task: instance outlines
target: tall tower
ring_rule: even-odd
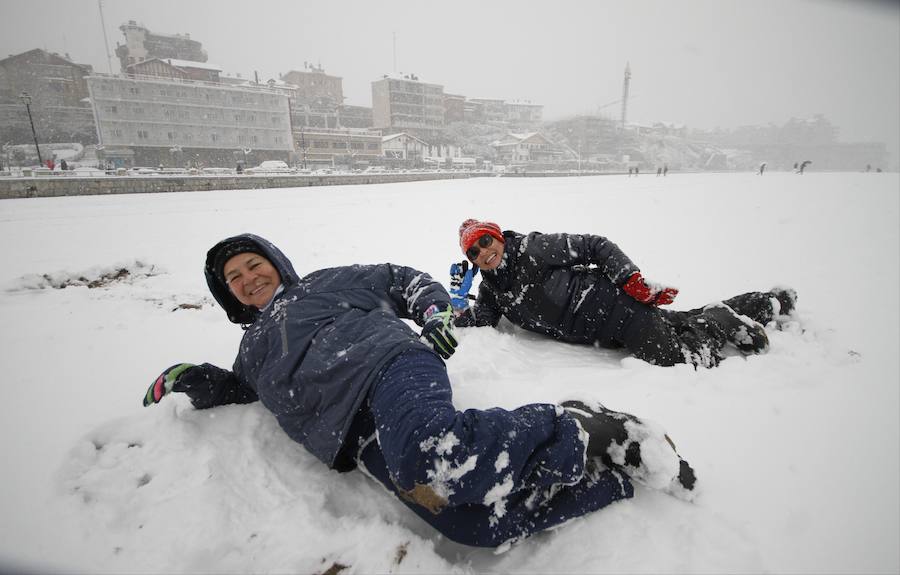
[[[624,74],[623,90],[621,114],[621,125],[623,129],[625,128],[627,115],[627,108],[629,93],[630,78],[631,78],[630,62],[627,62]]]

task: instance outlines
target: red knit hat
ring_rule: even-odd
[[[492,222],[481,221],[474,219],[467,219],[461,224],[459,229],[460,243],[463,253],[467,252],[483,235],[489,235],[501,242],[505,242],[499,226]]]

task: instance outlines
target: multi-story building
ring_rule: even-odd
[[[344,99],[342,87],[342,78],[326,74],[322,66],[315,66],[305,62],[303,71],[292,70],[281,76],[282,81],[296,86],[296,98],[299,103],[314,105],[329,105],[333,107],[342,104]]]
[[[371,108],[343,104],[342,78],[326,74],[324,68],[305,62],[303,71],[292,70],[281,76],[281,80],[294,88],[291,100],[292,121],[295,128],[311,129],[332,129],[339,130],[349,128],[364,129],[373,127]]]
[[[446,125],[455,122],[461,122],[465,120],[465,109],[466,99],[464,95],[444,94],[444,121]]]
[[[423,160],[427,155],[429,151],[429,144],[421,139],[410,134],[401,132],[382,137],[382,148],[384,157],[393,165],[419,166],[423,164]]]
[[[295,142],[300,164],[304,167],[312,168],[327,166],[347,166],[351,168],[372,164],[380,163],[382,155],[381,134],[367,130],[350,129],[336,130],[312,129],[295,130]]]
[[[182,80],[192,80],[219,83],[221,68],[215,65],[199,62],[171,59],[164,59],[153,58],[129,65],[126,69],[126,74],[130,76],[147,76],[164,77]]]
[[[505,101],[501,99],[479,98],[472,98],[468,101],[481,106],[480,112],[482,121],[488,122],[503,123],[508,121]]]
[[[542,122],[542,116],[543,106],[529,101],[507,101],[504,105],[506,112],[506,118],[510,123],[519,124],[536,124]]]
[[[207,54],[203,49],[201,43],[191,39],[189,34],[179,35],[153,34],[146,28],[132,20],[119,27],[125,37],[125,44],[117,44],[115,52],[120,61],[121,71],[126,71],[129,66],[152,58],[182,60],[197,62],[207,62]]]
[[[293,145],[287,95],[266,86],[233,86],[170,78],[93,75],[86,78],[95,115],[99,145],[98,157],[119,165],[168,166],[232,166],[238,162],[253,164],[266,159],[292,160]]]
[[[373,109],[370,107],[346,105],[341,105],[338,109],[338,119],[340,127],[351,128],[356,128],[361,129],[373,127]]]
[[[485,118],[485,106],[482,102],[478,102],[467,99],[464,104],[464,121],[470,123],[482,123]]]
[[[6,143],[31,144],[33,140],[27,109],[20,96],[25,91],[30,97],[30,110],[39,143],[76,142],[87,144],[96,142],[96,134],[85,77],[92,73],[92,66],[74,63],[68,58],[39,49],[29,51],[0,60],[0,144]]]
[[[443,86],[420,81],[417,76],[411,74],[402,76],[386,76],[372,83],[373,119],[374,127],[386,133],[407,132],[426,140],[439,140],[443,137],[444,127],[444,97]]]
[[[555,165],[565,158],[567,151],[554,143],[538,132],[523,134],[510,133],[504,138],[492,144],[496,152],[496,162],[511,165]]]

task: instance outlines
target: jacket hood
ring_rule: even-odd
[[[219,242],[208,251],[204,271],[208,286],[213,296],[226,312],[230,321],[237,324],[252,324],[259,315],[259,310],[252,306],[247,306],[239,302],[215,271],[214,265],[218,253],[232,243],[250,241],[258,247],[260,253],[266,257],[278,271],[281,278],[282,284],[285,288],[298,283],[299,279],[289,259],[273,244],[264,238],[251,234],[243,234],[227,238]]]

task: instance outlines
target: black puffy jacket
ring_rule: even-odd
[[[531,233],[526,235],[506,230],[503,234],[505,241],[503,261],[495,271],[483,270],[476,303],[455,321],[457,326],[496,326],[502,316],[522,328],[547,335],[566,342],[618,346],[620,330],[631,315],[635,300],[620,290],[620,286],[639,269],[614,243],[604,237],[592,235]]]

